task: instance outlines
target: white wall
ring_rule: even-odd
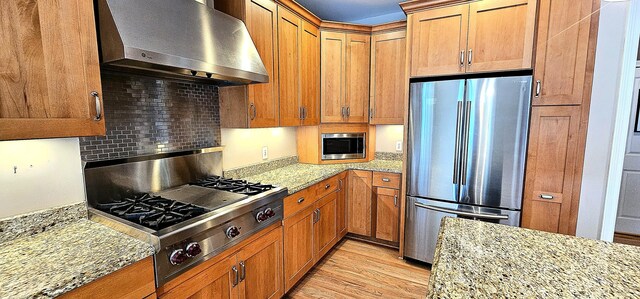
[[[284,157],[297,156],[296,128],[266,128],[264,129],[221,129],[221,140],[222,144],[225,148],[223,154],[223,168],[227,170]],[[268,160],[262,160],[262,146],[268,146]]]
[[[77,138],[68,138],[66,139],[32,140],[18,141],[6,141],[0,142],[0,207],[0,219],[17,215],[85,201],[85,191],[79,147],[79,142]]]
[[[616,105],[618,101],[618,92],[620,85],[620,77],[622,70],[623,51],[627,24],[627,17],[629,10],[629,2],[602,2],[600,16],[595,68],[587,138],[583,176],[576,234],[582,237],[597,239],[601,239],[601,233],[607,188],[607,184],[616,115]]]
[[[376,125],[376,152],[389,152],[394,153],[403,151],[396,151],[396,142],[403,142],[403,134],[404,126],[400,125]]]

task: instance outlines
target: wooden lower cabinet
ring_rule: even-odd
[[[572,203],[574,199],[573,188],[578,152],[578,137],[580,125],[581,106],[549,106],[547,107],[533,107],[532,111],[530,135],[525,182],[522,223],[523,227],[557,233],[571,234],[570,216]]]
[[[348,191],[348,232],[359,235],[371,237],[372,235],[371,224],[371,211],[372,189],[372,171],[349,170],[348,183],[349,186]]]
[[[282,272],[282,242],[283,238],[281,225],[260,236],[242,243],[239,249],[233,248],[222,253],[219,259],[201,269],[195,268],[175,279],[178,283],[170,282],[158,290],[159,298],[249,298],[281,298],[284,292]],[[169,289],[165,289],[167,285]]]
[[[64,299],[75,298],[143,298],[149,296],[153,297],[155,289],[155,281],[153,261],[153,257],[149,257],[141,261],[135,263],[79,288],[73,290],[59,297]]]
[[[374,192],[376,204],[376,223],[375,238],[386,241],[393,242],[399,242],[400,204],[399,190],[395,189],[376,187]]]
[[[314,247],[313,249],[314,238],[315,206],[312,205],[290,217],[284,219],[284,268],[285,292],[292,288],[304,275],[309,270],[314,266]]]
[[[347,176],[348,172],[342,172],[338,177],[338,189],[337,193],[338,197],[336,203],[336,226],[337,234],[339,239],[343,237],[347,234],[348,223],[347,202],[347,189],[348,191]]]
[[[315,239],[314,248],[314,254],[316,258],[316,261],[326,254],[334,245],[337,237],[337,233],[336,224],[338,192],[335,191],[320,199],[316,204],[316,221],[314,229],[314,235]]]

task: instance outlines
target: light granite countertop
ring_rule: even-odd
[[[150,245],[104,226],[86,219],[81,219],[72,223],[52,228],[41,233],[32,236],[22,237],[8,242],[0,243],[0,298],[53,298],[141,260],[154,254],[154,247]]]
[[[442,224],[431,274],[428,298],[640,298],[640,248],[632,246],[617,244],[488,223],[454,218],[444,218]]]
[[[292,194],[304,189],[346,170],[364,170],[384,172],[401,173],[402,169],[402,162],[389,160],[373,160],[373,161],[361,163],[349,163],[341,164],[321,165],[297,163],[259,174],[242,178],[249,181],[275,185],[289,188],[287,193]]]

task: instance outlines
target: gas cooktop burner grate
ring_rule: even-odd
[[[209,212],[209,210],[201,207],[172,200],[144,193],[135,195],[107,203],[99,203],[96,207],[100,210],[155,230],[159,230]]]
[[[240,194],[249,195],[256,195],[274,188],[276,186],[257,183],[248,182],[245,180],[240,180],[228,179],[218,176],[212,176],[197,181],[191,184],[195,185],[219,190],[232,192]]]

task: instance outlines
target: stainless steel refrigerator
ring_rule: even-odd
[[[432,264],[441,220],[445,216],[467,218],[516,226],[520,224],[531,94],[531,76],[509,76],[490,78],[452,80],[412,83],[410,91],[408,154],[407,201],[404,256]]]

